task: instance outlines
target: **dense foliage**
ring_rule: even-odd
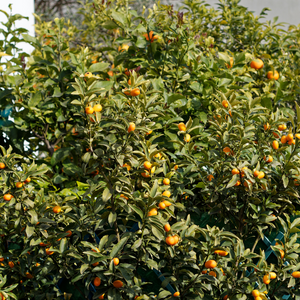
[[[300,126],[299,87],[299,28],[292,26],[285,31],[275,22],[262,22],[265,11],[257,18],[237,1],[221,0],[217,11],[198,0],[187,1],[177,12],[172,7],[158,4],[140,14],[130,8],[127,1],[100,1],[86,5],[83,11],[85,31],[76,27],[69,21],[60,18],[46,24],[37,17],[36,37],[29,36],[23,29],[13,29],[12,24],[22,16],[8,14],[4,39],[0,44],[1,67],[0,86],[1,133],[0,180],[1,199],[0,290],[3,299],[76,299],[118,299],[254,299],[280,299],[284,296],[300,300],[299,246],[298,242],[300,166],[299,153]],[[165,275],[162,284],[158,286],[148,276],[155,268]],[[18,52],[18,43],[24,41],[35,47],[31,55]],[[276,238],[269,249],[264,248],[261,240],[275,232]],[[72,288],[64,290],[61,284],[62,279]],[[271,249],[275,255],[268,258]]]

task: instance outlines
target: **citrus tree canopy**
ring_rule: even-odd
[[[130,8],[125,0],[95,1],[81,11],[86,29],[82,30],[63,18],[43,23],[37,14],[36,37],[30,36],[21,28],[14,29],[13,23],[22,16],[6,14],[4,38],[0,43],[0,131],[1,135],[0,176],[0,291],[2,299],[135,299],[228,300],[265,299],[300,299],[299,226],[300,147],[299,60],[300,30],[293,25],[285,32],[277,22],[264,22],[265,9],[257,18],[236,0],[221,0],[217,11],[198,0],[185,1],[179,11],[159,3],[140,13]],[[29,55],[18,50],[20,41],[34,46],[33,54]]]

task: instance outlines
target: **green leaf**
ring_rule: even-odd
[[[37,91],[39,92],[37,92],[31,96],[30,100],[28,101],[28,105],[30,108],[35,107],[37,106],[42,99],[42,96],[41,92]]]
[[[38,221],[38,217],[37,213],[33,210],[29,210],[28,213],[31,217],[31,224],[35,225]]]
[[[202,85],[198,82],[193,82],[190,86],[191,89],[198,93],[202,93],[203,91],[203,85]]]
[[[81,274],[83,274],[89,267],[89,265],[87,264],[83,264],[82,266],[81,264],[80,273]]]
[[[30,238],[34,233],[34,229],[36,228],[31,225],[27,225],[26,228],[27,239],[28,238]]]
[[[60,242],[60,253],[62,253],[62,254],[66,251],[68,247],[67,238],[62,238]]]
[[[142,210],[133,204],[128,204],[129,207],[139,215],[142,220],[144,216],[144,215]]]
[[[120,22],[124,27],[125,23],[126,19],[125,20],[125,15],[124,13],[120,13],[116,11],[113,11],[111,15],[113,19],[114,18],[116,21]]]
[[[185,96],[184,96],[180,94],[173,94],[169,96],[168,95],[167,102],[169,104],[171,104],[177,100],[181,99],[185,99]]]
[[[262,106],[267,108],[271,110],[272,110],[272,99],[268,98],[269,97],[265,97],[261,99],[261,104]]]
[[[103,27],[109,30],[114,29],[119,27],[116,23],[110,20],[107,21],[102,24],[102,28]]]
[[[109,189],[107,188],[105,188],[103,192],[102,198],[104,202],[106,202],[111,198],[112,194],[111,194]]]
[[[300,222],[300,217],[298,218],[297,218],[291,223],[290,228],[291,230],[294,226],[295,227],[299,226]]]
[[[287,187],[289,182],[289,178],[287,176],[283,175],[282,178],[283,184],[285,189]]]
[[[71,150],[73,150],[73,148],[71,147],[65,147],[67,148],[62,148],[55,151],[51,159],[51,165],[53,166],[55,165],[66,158],[66,157],[71,156]]]
[[[89,69],[89,72],[101,72],[105,70],[109,67],[109,63],[95,63],[97,64],[92,64]]]
[[[158,182],[156,179],[151,189],[150,193],[150,197],[153,198],[155,197],[157,192],[158,186]]]
[[[118,244],[114,245],[110,254],[111,259],[112,258],[116,257],[116,256],[122,249],[127,242],[129,238],[129,236],[125,236],[127,237],[123,237]]]
[[[234,175],[230,181],[227,185],[226,188],[229,188],[235,185],[237,182],[239,178],[239,176],[238,175]]]
[[[113,227],[114,223],[115,222],[117,218],[117,214],[114,212],[110,212],[110,213],[108,217],[108,222],[111,228]]]
[[[27,34],[22,34],[23,39],[27,42],[30,43],[39,44],[38,40],[34,37]]]
[[[100,93],[105,92],[111,89],[114,83],[113,81],[98,81],[97,83],[96,81],[96,85],[95,83],[90,91],[89,89],[89,94],[96,93]]]

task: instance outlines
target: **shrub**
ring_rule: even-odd
[[[95,15],[88,4],[84,21],[90,25],[87,31],[80,32],[62,18],[49,23],[37,22],[37,38],[23,33],[22,38],[35,47],[24,67],[23,54],[6,62],[2,75],[0,99],[2,112],[10,106],[10,117],[2,115],[6,122],[2,129],[7,140],[1,148],[0,185],[2,193],[0,235],[1,278],[0,289],[3,297],[19,299],[53,299],[63,296],[68,299],[75,294],[62,291],[61,278],[79,292],[80,298],[137,299],[164,299],[250,299],[253,290],[257,289],[261,298],[265,290],[271,298],[284,296],[299,297],[298,260],[298,233],[299,219],[291,220],[289,215],[299,212],[299,137],[300,109],[297,103],[298,95],[298,30],[293,26],[285,34],[274,24],[262,23],[236,1],[221,1],[219,10],[210,9],[196,1],[187,1],[182,11],[174,12],[171,6],[158,5],[139,16],[125,1],[112,2],[94,1]],[[147,273],[153,269],[160,270],[165,278],[160,287],[149,287]],[[269,250],[262,247],[261,239],[280,230],[283,235],[277,235]],[[80,36],[83,47],[74,46],[73,31]],[[9,43],[0,44],[2,52],[10,54]],[[269,71],[279,71],[279,78],[267,76]],[[272,249],[276,255],[270,261],[266,256]]]

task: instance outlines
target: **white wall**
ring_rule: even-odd
[[[267,7],[271,9],[271,11],[268,11],[265,20],[273,20],[274,17],[278,16],[279,18],[277,22],[286,22],[290,24],[296,25],[300,24],[300,16],[299,18],[300,10],[300,0],[241,0],[240,5],[247,7],[251,11],[253,11],[255,15],[259,15],[263,8]],[[215,7],[217,7],[216,3],[219,3],[218,0],[206,0],[206,4],[207,3]],[[178,0],[164,0],[171,4],[177,5],[182,1]]]
[[[29,20],[24,19],[16,21],[15,26],[16,28],[20,27],[25,28],[30,31],[27,33],[33,36],[34,36],[34,16],[32,15],[34,11],[34,0],[0,0],[0,9],[5,11],[10,14],[10,11],[8,6],[11,2],[12,6],[12,14],[19,14],[26,17],[29,17]],[[25,44],[19,45],[19,48],[22,48],[25,52],[30,53],[33,49],[32,47],[27,44],[23,43]],[[0,22],[7,22],[7,19],[5,15],[1,12],[0,13]],[[3,29],[3,24],[0,24],[0,28],[1,26]],[[1,40],[1,35],[0,38]]]

